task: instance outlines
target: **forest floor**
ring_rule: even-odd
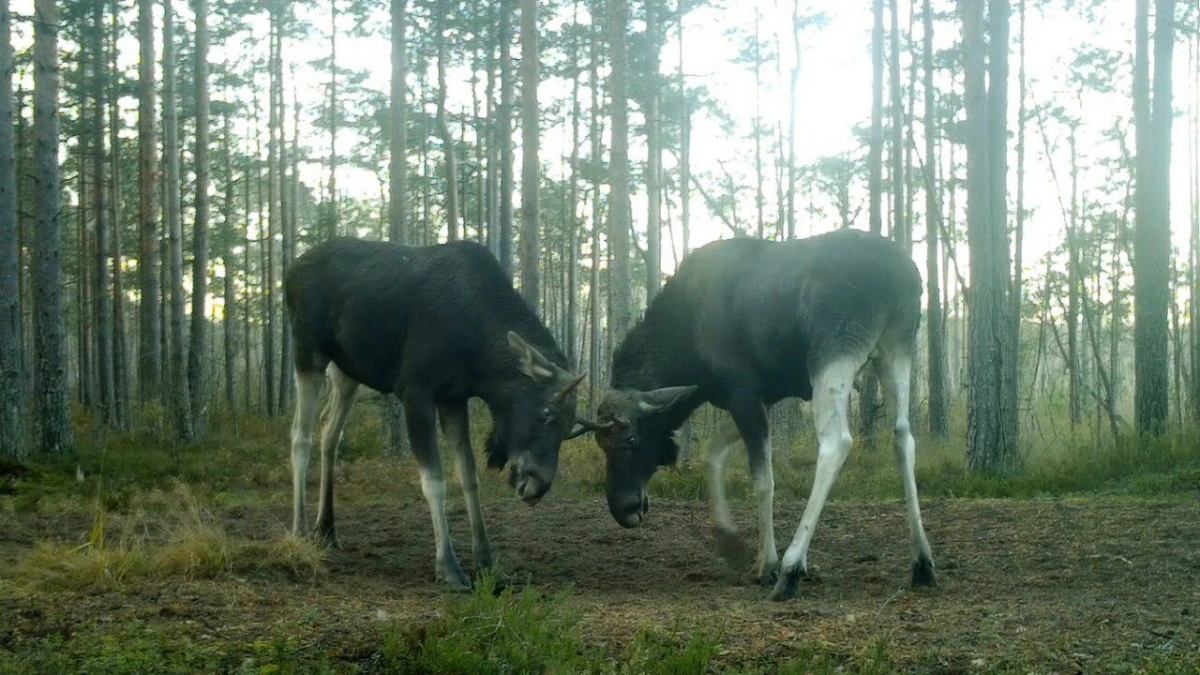
[[[607,666],[618,672],[728,672],[1200,672],[1200,500],[1102,498],[1020,500],[923,498],[924,518],[938,568],[937,588],[910,589],[906,523],[902,501],[828,503],[809,556],[814,575],[795,600],[775,604],[744,570],[733,569],[715,554],[706,506],[702,501],[653,498],[647,526],[627,531],[612,521],[601,497],[553,494],[533,509],[512,498],[484,500],[485,514],[502,569],[520,588],[491,619],[452,609],[473,595],[446,593],[433,579],[433,542],[428,510],[418,493],[388,499],[342,502],[337,523],[343,549],[331,551],[321,569],[259,570],[244,564],[214,575],[136,576],[80,587],[30,583],[30,559],[41,543],[59,541],[67,551],[97,538],[94,514],[0,511],[0,600],[0,672],[214,672],[410,672],[455,669],[408,658],[440,618],[451,614],[464,633],[475,618],[491,626],[460,649],[482,649],[508,631],[519,652],[547,648],[519,623],[522,598],[551,602],[578,620],[551,626],[582,638],[574,653],[603,654]],[[265,501],[205,506],[205,517],[229,543],[279,539],[292,515],[282,492]],[[450,490],[450,523],[464,569],[472,570],[469,529],[460,495]],[[803,501],[781,500],[776,503],[777,538],[782,554],[803,509]],[[108,518],[104,537],[112,541],[140,532],[153,539],[146,515]],[[735,519],[749,538],[754,536],[750,504],[734,502]],[[538,672],[574,671],[552,665],[529,667]]]

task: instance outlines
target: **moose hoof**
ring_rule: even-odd
[[[763,586],[772,586],[778,581],[780,565],[778,561],[770,563],[758,563],[755,573],[755,578],[758,583]]]
[[[735,530],[718,527],[716,535],[716,544],[718,553],[730,566],[743,569],[749,558],[749,549],[743,537]]]
[[[769,596],[770,600],[778,602],[792,599],[796,597],[798,593],[798,586],[800,581],[806,574],[799,566],[790,571],[781,570],[776,581],[773,589]]]
[[[329,548],[337,550],[341,550],[342,546],[333,526],[320,526],[319,524],[313,532],[313,539],[318,543]]]
[[[451,592],[460,593],[468,592],[473,589],[473,585],[471,581],[461,569],[443,569],[438,572],[437,577],[447,591]]]
[[[913,563],[912,567],[911,584],[914,587],[935,587],[937,584],[933,561],[927,558],[922,557]]]

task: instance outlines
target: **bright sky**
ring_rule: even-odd
[[[1132,55],[1132,3],[1086,22],[1079,15],[1078,4],[1060,0],[1029,11],[1027,48],[1031,104],[1054,98],[1068,114],[1083,118],[1079,139],[1081,198],[1090,203],[1106,200],[1105,191],[1124,191],[1124,182],[1114,182],[1104,162],[1120,155],[1119,145],[1104,136],[1120,120],[1133,145],[1129,83]],[[684,58],[689,87],[701,83],[737,123],[732,134],[707,116],[694,119],[693,172],[718,176],[728,169],[743,189],[738,217],[745,224],[753,215],[753,144],[748,134],[754,113],[754,80],[747,66],[732,63],[741,39],[727,36],[728,31],[752,32],[757,5],[764,39],[790,26],[791,5],[785,0],[723,0],[686,16]],[[797,152],[801,166],[823,156],[862,151],[852,129],[870,124],[870,2],[848,3],[838,0],[810,0],[801,2],[802,14],[825,12],[828,24],[802,31]],[[1058,187],[1050,170],[1052,161],[1066,200],[1069,176],[1066,127],[1051,120],[1046,126],[1053,157],[1048,162],[1039,128],[1032,121],[1028,128],[1027,205],[1034,212],[1027,224],[1026,260],[1033,275],[1041,269],[1038,260],[1063,237]],[[1195,93],[1187,75],[1189,45],[1180,41],[1175,49],[1175,109],[1172,187],[1173,244],[1186,250],[1188,219],[1188,110]],[[326,133],[309,127],[323,98],[327,74],[314,71],[308,61],[328,55],[328,39],[316,37],[303,44],[285,43],[286,58],[295,63],[300,95],[306,109],[301,136],[317,157],[328,153]],[[387,92],[390,73],[390,47],[385,37],[350,38],[348,17],[342,17],[338,62],[344,67],[366,71],[368,86]],[[1082,48],[1119,51],[1122,60],[1110,93],[1088,92],[1078,101],[1067,79],[1071,63]],[[761,103],[766,123],[774,127],[776,117],[786,122],[787,71],[791,66],[791,37],[784,36],[782,72],[777,75],[772,64],[766,65]],[[1010,111],[1010,208],[1015,206],[1015,149],[1019,26],[1013,3]],[[708,211],[702,198],[693,191],[692,247],[729,235],[727,228]],[[569,139],[569,125],[546,122],[542,142],[542,160],[553,172],[561,173]],[[339,177],[340,190],[363,197],[378,198],[379,176],[347,167]],[[255,40],[227,46],[213,44],[211,61],[246,60],[252,52],[266,53],[265,20]],[[469,73],[462,69],[450,70],[451,110],[470,108]],[[121,39],[121,63],[133,69],[137,61],[134,7],[126,8],[128,33]],[[801,235],[836,227],[836,212],[827,207],[825,219],[800,214],[798,228]],[[679,49],[675,27],[670,25],[661,61],[664,74],[676,72]],[[569,95],[569,83],[554,79],[543,84],[539,95],[544,107],[551,98]],[[946,48],[957,35],[959,23],[938,22],[935,48]],[[176,1],[176,10],[184,14],[177,33],[190,40],[191,17],[187,2]],[[645,226],[645,193],[634,195],[634,216],[640,230]],[[317,15],[313,9],[302,10],[323,32],[329,30],[325,4]],[[864,204],[855,225],[866,228],[865,182],[857,187],[853,199]],[[315,188],[321,181],[319,164],[303,168],[306,181]],[[357,141],[347,129],[339,137],[339,152],[344,156]],[[632,136],[631,155],[635,162],[645,158],[642,138]],[[18,26],[17,49],[27,45],[32,32],[27,24]],[[33,0],[15,0],[13,12],[29,16]],[[921,99],[917,99],[917,146],[922,148]],[[672,247],[664,241],[664,268],[673,269]],[[902,31],[909,25],[909,2],[899,9]],[[137,101],[126,99],[132,135]],[[385,7],[374,18],[386,35]],[[937,0],[935,10],[951,11],[954,3]],[[675,171],[674,158],[666,155],[664,171]],[[265,96],[267,73],[259,72],[261,95]],[[807,204],[802,189],[797,195],[798,210]],[[923,269],[923,246],[913,252]],[[902,53],[902,67],[908,80],[908,56]],[[920,15],[916,16],[914,34],[921,38]],[[630,119],[634,129],[641,121],[636,109]],[[943,76],[938,88],[947,89],[951,82]],[[923,224],[917,223],[916,237],[923,237]],[[768,200],[775,191],[768,176]],[[918,219],[925,209],[917,202]]]

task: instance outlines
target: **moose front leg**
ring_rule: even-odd
[[[482,512],[479,495],[478,475],[470,440],[468,408],[464,405],[451,405],[438,408],[443,431],[448,443],[454,450],[459,479],[467,507],[472,534],[473,557],[478,568],[483,569],[493,568],[494,558]]]
[[[469,590],[472,583],[462,569],[454,550],[450,534],[445,502],[446,488],[443,467],[436,445],[436,408],[430,399],[409,394],[405,398],[404,408],[413,453],[419,465],[422,492],[429,506],[435,538],[436,554],[436,577],[455,590]]]

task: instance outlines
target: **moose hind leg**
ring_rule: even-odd
[[[293,476],[293,514],[292,533],[298,536],[302,534],[306,526],[306,492],[309,463],[313,442],[319,398],[324,381],[324,376],[318,369],[316,372],[298,369],[293,372],[296,389],[296,399],[294,416],[291,432],[291,464]]]
[[[338,449],[349,413],[354,404],[358,383],[349,377],[332,362],[327,369],[332,385],[330,398],[326,409],[328,414],[321,437],[321,486],[315,530],[315,534],[319,540],[333,547],[340,547],[336,533],[334,518],[333,474]]]
[[[843,357],[830,363],[820,370],[814,379],[813,415],[819,443],[817,465],[810,496],[793,539],[785,552],[779,576],[771,595],[771,600],[785,600],[796,596],[799,579],[808,573],[807,554],[818,519],[834,482],[850,450],[852,441],[847,416],[849,394],[855,374],[865,358],[858,359]]]
[[[463,571],[454,550],[450,535],[446,506],[446,484],[442,463],[436,446],[436,409],[433,403],[427,399],[409,395],[405,401],[404,407],[412,450],[418,464],[423,495],[429,507],[434,531],[436,552],[436,577],[454,590],[468,590],[471,586],[470,580]]]
[[[877,363],[877,372],[883,388],[885,400],[894,423],[893,448],[896,462],[902,478],[907,510],[912,565],[911,582],[913,586],[936,586],[935,568],[931,551],[922,522],[915,476],[915,441],[910,429],[909,412],[910,400],[911,357],[888,354]]]
[[[492,568],[494,564],[494,557],[483,516],[480,502],[477,470],[470,441],[468,408],[456,405],[440,407],[439,412],[444,434],[448,443],[454,450],[459,480],[467,507],[472,534],[472,550],[477,568]]]

